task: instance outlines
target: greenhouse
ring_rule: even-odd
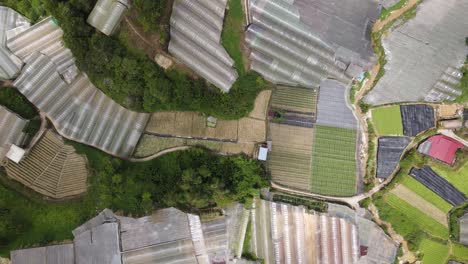
[[[82,74],[75,78],[71,84],[67,84],[58,73],[56,64],[46,55],[36,52],[27,58],[25,67],[21,75],[15,80],[14,84],[22,94],[38,108],[47,115],[61,135],[73,140],[90,145],[116,156],[127,157],[131,155],[146,125],[149,115],[141,114],[127,110],[110,99],[90,82],[86,75]]]
[[[336,1],[304,0],[289,2],[278,0],[269,1],[261,0],[250,1],[250,6],[252,14],[252,23],[247,30],[246,41],[252,50],[250,57],[252,61],[251,68],[263,75],[265,79],[278,84],[311,88],[317,88],[321,81],[328,78],[336,79],[347,84],[352,77],[356,77],[364,70],[369,68],[375,60],[370,41],[370,37],[367,32],[379,13],[381,7],[374,1],[363,0],[359,6],[354,3],[341,2],[337,5]],[[355,5],[361,7],[356,9]]]
[[[237,71],[233,68],[234,62],[220,43],[220,40],[223,27],[223,23],[227,1],[207,1],[175,0],[173,10],[170,22],[171,27],[170,32],[171,36],[171,40],[169,44],[169,52],[173,55],[181,62],[204,78],[209,82],[225,92],[228,92],[238,77]]]
[[[22,146],[25,139],[26,135],[23,131],[27,125],[29,121],[23,119],[17,115],[13,113],[6,108],[0,105],[0,162],[1,162],[9,150],[11,145]]]
[[[129,7],[130,3],[126,0],[98,0],[95,6],[89,16],[87,22],[92,26],[108,36],[112,35],[117,29],[123,17],[124,13]]]
[[[251,228],[252,232],[251,247],[253,253],[267,264],[272,263],[392,263],[395,259],[398,247],[375,223],[365,217],[341,211],[347,210],[355,212],[343,206],[331,205],[338,208],[329,208],[329,213],[320,213],[308,210],[301,206],[297,206],[260,200],[256,200],[254,209],[251,215]]]
[[[391,29],[388,35],[384,35],[382,42],[388,61],[385,66],[385,73],[373,89],[365,98],[366,103],[374,105],[380,105],[399,102],[415,102],[424,100],[433,102],[447,100],[454,100],[461,92],[456,88],[460,78],[460,67],[464,64],[468,50],[465,41],[467,35],[468,21],[466,17],[468,10],[468,2],[455,0],[428,0],[421,3],[417,9],[416,16],[398,27]]]
[[[227,227],[227,221],[223,219],[202,223],[198,216],[184,213],[176,208],[168,208],[155,211],[152,215],[140,218],[136,218],[117,216],[110,210],[106,209],[98,215],[73,231],[73,244],[66,244],[59,247],[53,246],[12,251],[11,254],[12,264],[31,264],[30,260],[36,257],[39,264],[87,264],[91,263],[128,264],[175,263],[200,263],[204,264],[217,263],[227,263],[229,258]],[[40,261],[48,257],[57,258],[57,262]]]
[[[21,60],[9,51],[6,46],[7,39],[28,28],[30,24],[28,20],[15,11],[7,7],[0,6],[0,79],[11,79],[17,76],[20,71],[23,64]]]

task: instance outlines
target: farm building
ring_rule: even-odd
[[[173,55],[181,62],[224,92],[228,92],[238,77],[237,71],[233,68],[234,62],[220,43],[227,0],[216,1],[202,0],[195,1],[191,0],[175,0],[173,6],[172,15],[170,21],[170,29],[171,39],[169,45],[169,52]]]
[[[130,111],[117,104],[94,86],[84,74],[80,74],[68,85],[61,77],[55,64],[49,56],[37,52],[30,55],[25,62],[26,64],[21,75],[15,80],[14,84],[23,95],[37,107],[47,115],[61,135],[73,140],[90,145],[116,156],[127,157],[131,155],[144,129],[149,116]]]
[[[451,138],[444,135],[436,135],[431,137],[425,141],[418,147],[418,151],[423,154],[427,155],[433,158],[451,165],[455,164],[456,152],[465,146],[463,144]]]
[[[377,165],[377,169],[376,176],[378,178],[384,179],[390,176],[394,172],[398,165],[402,154],[405,149],[408,145],[410,143],[411,139],[407,137],[380,137],[378,140]]]
[[[415,105],[401,105],[400,107],[402,119],[403,127],[403,134],[407,136],[413,137],[420,133],[429,129],[435,127],[435,115],[433,107],[429,105],[421,104],[417,104]]]
[[[433,102],[447,100],[453,100],[462,92],[456,87],[462,75],[460,69],[464,62],[468,51],[464,40],[467,35],[468,21],[466,17],[468,10],[468,2],[455,0],[430,0],[421,2],[416,11],[416,16],[390,31],[388,35],[383,36],[382,41],[387,57],[388,62],[385,66],[385,74],[365,98],[365,102],[374,105],[379,105],[400,102],[415,102],[424,100]]]
[[[460,228],[460,235],[459,233],[460,239],[460,243],[461,243],[468,246],[468,212],[458,219],[458,220]]]
[[[19,182],[41,194],[52,198],[59,199],[83,194],[87,189],[87,182],[88,172],[85,158],[81,155],[77,154],[72,146],[65,145],[61,139],[51,131],[47,131],[36,145],[29,151],[27,156],[19,163],[9,162],[5,165],[7,176]]]
[[[272,202],[257,200],[251,216],[251,230],[252,234],[251,243],[251,251],[266,263],[306,263],[310,264],[319,263],[392,263],[396,257],[397,245],[375,224],[371,220],[338,216],[327,213],[323,214],[312,211],[307,211],[304,207]]]
[[[247,31],[246,40],[252,51],[249,57],[252,61],[251,68],[261,74],[266,79],[277,84],[314,88],[318,87],[321,81],[330,77],[345,83],[349,83],[350,77],[357,77],[364,69],[368,69],[375,60],[370,41],[369,29],[380,12],[380,6],[377,1],[370,0],[350,1],[334,1],[312,0],[288,1],[274,0],[270,1],[262,0],[250,1],[252,22]]]
[[[464,202],[466,199],[465,195],[462,193],[449,182],[433,171],[430,167],[426,165],[422,169],[412,168],[409,173],[413,177],[428,188],[438,195],[443,199],[452,205],[457,206]]]
[[[156,211],[152,215],[140,218],[134,218],[117,216],[111,211],[106,209],[98,215],[73,231],[74,239],[72,244],[63,245],[58,248],[54,246],[11,251],[12,264],[30,264],[33,257],[51,256],[54,261],[57,255],[62,258],[55,262],[34,262],[40,264],[78,264],[101,263],[124,264],[177,263],[202,263],[207,264],[228,263],[229,257],[227,230],[227,223],[225,219],[217,220],[202,224],[198,216],[184,213],[174,208],[168,208]],[[48,258],[43,257],[37,260],[43,260]]]
[[[50,17],[44,19],[36,24],[17,34],[7,39],[7,47],[24,62],[31,55],[36,52],[40,52],[49,57],[56,66],[58,72],[62,75],[65,80],[69,83],[75,78],[78,73],[78,69],[75,64],[75,59],[71,51],[65,47],[62,41],[63,32],[61,28],[58,26],[57,21]]]
[[[0,164],[7,155],[12,145],[14,145],[22,147],[25,139],[26,135],[23,131],[27,125],[29,121],[23,119],[17,115],[11,112],[6,108],[0,105]]]
[[[456,119],[452,120],[445,120],[438,123],[443,127],[441,128],[453,130],[455,129],[458,129],[463,127],[463,121],[459,119]]]
[[[129,8],[130,4],[128,0],[98,0],[87,20],[88,24],[89,24],[101,32],[108,36],[112,35],[118,28],[121,21],[126,10]]]
[[[13,54],[7,49],[6,44],[8,38],[15,35],[19,32],[28,28],[30,25],[29,21],[24,17],[15,11],[7,7],[0,6],[0,79],[11,79],[17,76],[21,69],[23,63],[20,59]]]

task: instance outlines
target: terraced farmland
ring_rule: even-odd
[[[356,130],[323,126],[316,126],[314,144],[312,158],[312,168],[311,191],[320,194],[342,196],[350,196],[356,193]]]
[[[372,120],[376,127],[378,135],[403,135],[403,126],[401,114],[399,106],[392,106],[390,107],[383,107],[372,110]]]
[[[271,103],[273,108],[278,108],[293,111],[304,112],[306,113],[311,112],[315,112],[316,106],[317,93],[313,90],[309,89],[288,87],[278,87],[273,94]]]
[[[58,199],[81,194],[85,192],[87,188],[87,180],[88,172],[86,166],[86,161],[83,156],[76,154],[72,146],[65,145],[61,139],[51,131],[48,131],[28,154],[25,159],[18,164],[10,162],[5,166],[8,176],[20,182],[30,188],[44,195]]]

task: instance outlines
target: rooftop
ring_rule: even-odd
[[[421,144],[418,149],[422,153],[428,155],[436,159],[444,162],[448,164],[453,165],[455,161],[456,152],[465,146],[463,144],[451,138],[444,135],[437,135],[430,138]]]
[[[87,22],[98,30],[105,34],[109,36],[113,34],[117,29],[123,16],[125,11],[129,8],[129,4],[127,0],[98,0],[95,6],[89,16]]]

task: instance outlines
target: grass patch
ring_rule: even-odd
[[[372,119],[377,131],[377,134],[382,135],[403,135],[403,130],[402,119],[399,105],[395,105],[397,106],[386,107],[374,109],[372,111]]]
[[[436,172],[441,176],[446,179],[455,186],[458,190],[462,192],[466,195],[468,196],[468,160],[464,160],[466,161],[458,161],[463,163],[463,165],[458,169],[460,170],[455,170],[452,168],[443,164],[437,164],[437,166],[432,166],[432,169]]]
[[[241,0],[230,0],[228,4],[230,8],[226,12],[224,27],[222,34],[222,43],[228,53],[232,58],[235,62],[235,68],[237,69],[240,76],[244,75],[245,71],[244,67],[242,49],[241,51],[242,35],[244,30],[243,27],[244,14]]]
[[[452,209],[452,205],[451,205],[444,200],[439,196],[410,176],[405,176],[401,182],[404,185],[424,199],[435,206],[441,210],[445,213],[447,213]]]
[[[356,161],[355,157],[356,147],[356,131],[350,129],[338,128],[323,126],[316,126],[314,144],[312,158],[312,164],[311,191],[317,193],[325,195],[350,196],[356,193]]]
[[[466,105],[466,104],[468,101],[468,66],[465,65],[462,69],[463,76],[458,87],[462,92],[462,94],[455,99],[455,102],[461,103]],[[467,56],[467,60],[468,62],[468,58]]]
[[[422,263],[427,264],[439,264],[446,263],[448,259],[449,255],[449,246],[447,245],[436,242],[429,239],[424,239],[421,243],[420,248],[420,250],[423,254],[422,261]]]
[[[396,195],[388,193],[384,199],[387,205],[393,207],[395,213],[399,213],[396,219],[394,217],[392,223],[398,223],[393,227],[400,233],[400,228],[405,225],[404,219],[398,220],[403,215],[406,221],[412,222],[416,226],[417,226],[423,231],[433,236],[443,239],[448,239],[448,229],[433,219],[396,196]],[[407,231],[401,233],[408,233]]]

